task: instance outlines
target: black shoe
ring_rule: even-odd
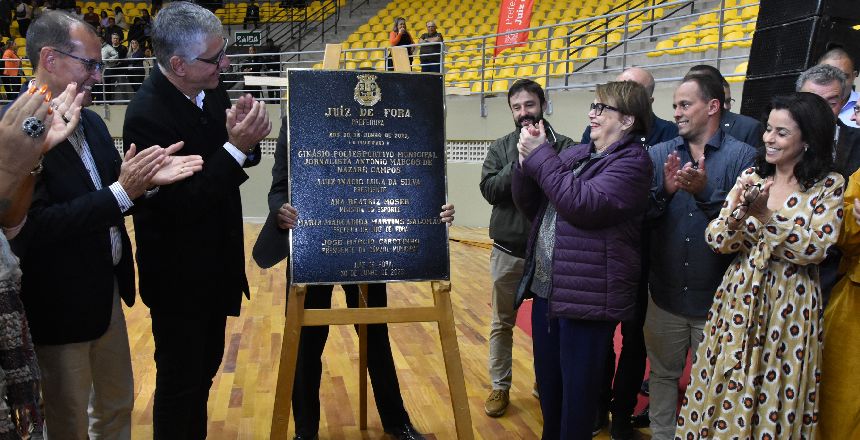
[[[650,386],[649,381],[650,380],[646,379],[642,382],[640,389],[640,393],[646,396],[649,396],[650,392]]]
[[[650,424],[650,415],[649,408],[648,406],[640,413],[633,416],[631,420],[633,427],[639,428],[648,427]]]
[[[608,413],[604,411],[601,411],[596,418],[593,427],[592,433],[592,437],[595,437],[602,432],[604,428],[608,425]]]
[[[407,423],[393,427],[388,427],[384,428],[384,432],[398,440],[426,440],[424,436],[416,430],[414,426],[408,422]]]
[[[614,417],[611,424],[610,435],[611,440],[634,440],[634,429],[632,424],[630,418],[619,417],[617,421]]]
[[[294,436],[293,440],[319,440],[319,439],[318,435],[308,436],[300,434],[298,434]]]

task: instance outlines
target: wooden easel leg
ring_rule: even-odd
[[[367,324],[358,324],[359,355],[359,390],[360,394],[359,419],[359,426],[361,430],[367,430],[367,380],[368,376],[367,357]],[[358,299],[358,308],[363,308],[367,307],[366,300],[368,297],[368,284],[359,284],[360,297]]]
[[[458,438],[460,440],[470,440],[474,438],[462,366],[457,339],[450,296],[451,284],[446,281],[431,281],[435,307],[437,311],[438,325],[443,354]]]
[[[286,312],[286,320],[283,335],[280,361],[275,394],[272,423],[270,434],[270,439],[282,439],[287,438],[290,419],[291,400],[295,376],[299,341],[303,320],[304,307],[307,288],[303,286],[291,286],[288,293]]]

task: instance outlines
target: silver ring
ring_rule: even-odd
[[[43,122],[35,117],[31,116],[25,119],[22,124],[22,131],[30,137],[33,138],[37,138],[43,134],[45,130],[45,126]]]

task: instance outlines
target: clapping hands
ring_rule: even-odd
[[[523,126],[520,132],[520,137],[517,146],[519,153],[520,163],[542,144],[546,142],[546,133],[542,119],[537,125],[529,124]]]
[[[248,93],[239,98],[231,108],[226,110],[227,114],[226,126],[228,133],[228,141],[245,154],[249,154],[253,149],[271,130],[272,124],[269,119],[267,110],[264,103],[255,99]]]

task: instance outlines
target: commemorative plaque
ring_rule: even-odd
[[[446,178],[444,142],[443,82],[440,75],[348,71],[292,70],[288,72],[288,114],[290,203],[300,212],[298,222],[290,237],[290,274],[295,284],[330,284],[450,279],[447,229],[438,215],[446,199]]]

